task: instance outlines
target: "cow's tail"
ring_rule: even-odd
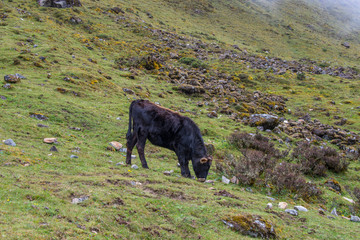
[[[136,101],[133,101],[130,106],[129,111],[129,122],[128,131],[126,135],[126,138],[129,139],[131,137],[132,133],[132,112],[133,106],[135,102]]]

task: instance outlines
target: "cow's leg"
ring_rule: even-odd
[[[134,131],[134,133],[128,136],[127,137],[127,151],[126,160],[126,164],[131,165],[131,159],[132,151],[134,147],[138,140],[137,137],[137,135]]]
[[[191,176],[188,164],[189,164],[189,160],[187,160],[183,157],[178,157],[179,162],[181,170],[181,175],[184,177],[191,178]]]
[[[141,131],[139,131],[137,144],[136,145],[138,151],[139,157],[141,161],[143,169],[144,168],[148,168],[148,166],[145,157],[144,153],[145,145],[147,137],[147,134],[145,132]]]

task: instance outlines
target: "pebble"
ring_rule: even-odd
[[[290,214],[294,216],[298,216],[298,212],[294,209],[286,209],[285,212]]]
[[[8,89],[10,89],[12,87],[11,84],[7,83],[8,84],[5,84],[4,83],[3,88]]]
[[[11,146],[16,146],[16,144],[12,139],[8,139],[4,141],[4,144]]]
[[[120,143],[116,141],[113,141],[108,144],[110,145],[116,149],[118,152],[121,148],[122,150],[123,145]]]
[[[88,199],[90,198],[87,196],[83,196],[85,197],[76,198],[72,199],[72,203],[71,201],[72,204],[77,204],[83,202]]]
[[[230,179],[229,179],[224,176],[222,176],[222,182],[226,184],[229,184],[230,183]]]
[[[350,221],[355,222],[360,222],[360,217],[351,215]]]
[[[58,152],[58,148],[57,150],[56,146],[52,146],[50,149],[50,151],[57,152]]]
[[[294,209],[298,211],[307,212],[308,212],[308,209],[304,208],[306,207],[300,206],[295,206]]]
[[[136,155],[131,155],[131,159],[135,159],[136,157]]]
[[[44,143],[52,144],[53,143],[57,143],[57,139],[55,138],[44,138],[43,142],[44,140]]]
[[[137,170],[135,169],[139,169],[139,167],[138,166],[134,164],[134,165],[131,166],[131,168]]]
[[[71,155],[70,158],[80,158],[76,155]]]
[[[355,203],[355,201],[351,199],[344,197],[342,198],[350,202],[351,203]]]
[[[127,148],[122,148],[117,151],[126,153],[127,152]]]
[[[271,197],[269,197],[267,196],[266,198],[272,201],[276,201],[276,199]]]
[[[279,202],[278,207],[282,209],[286,209],[288,205],[286,202]]]
[[[126,164],[123,162],[120,162],[116,163],[116,166],[124,166]]]
[[[168,176],[172,174],[174,171],[172,170],[168,171],[164,171],[163,173],[164,175],[168,175]]]
[[[273,208],[273,204],[272,203],[268,203],[266,207],[266,209],[272,209]]]
[[[205,183],[209,183],[212,184],[216,181],[212,180],[206,180]]]
[[[338,216],[336,208],[333,208],[333,210],[331,212],[332,215],[337,216]]]

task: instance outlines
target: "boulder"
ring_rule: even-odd
[[[282,209],[286,209],[288,205],[286,202],[280,202],[278,205],[278,207]]]
[[[252,114],[249,119],[249,123],[251,127],[256,127],[261,126],[265,130],[269,129],[272,130],[279,125],[280,121],[278,116],[266,114]]]
[[[120,143],[116,141],[113,141],[108,144],[110,145],[118,151],[121,149],[122,149],[123,145]]]
[[[48,7],[61,8],[78,7],[82,6],[80,0],[38,0],[38,4],[43,7]]]

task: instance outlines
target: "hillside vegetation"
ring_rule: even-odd
[[[2,79],[0,96],[0,239],[249,239],[253,236],[283,239],[358,239],[360,223],[349,220],[360,215],[359,153],[360,127],[359,16],[356,1],[348,1],[339,8],[333,0],[331,5],[321,1],[220,1],[160,0],[148,1],[82,0],[80,7],[62,8],[39,7],[37,1],[3,0],[0,4],[0,75]],[[140,98],[149,100],[193,119],[199,127],[214,160],[206,183],[181,177],[175,153],[147,143],[145,152],[150,170],[125,165],[126,134],[128,125],[128,109],[132,101]],[[289,210],[300,205],[310,210],[293,216],[277,206],[281,202],[287,202]],[[124,145],[120,152],[108,144],[114,140]],[[271,124],[257,116],[276,116]],[[136,150],[133,164],[141,166]],[[45,143],[44,138],[56,138],[55,143]],[[335,207],[338,214],[330,214]]]

